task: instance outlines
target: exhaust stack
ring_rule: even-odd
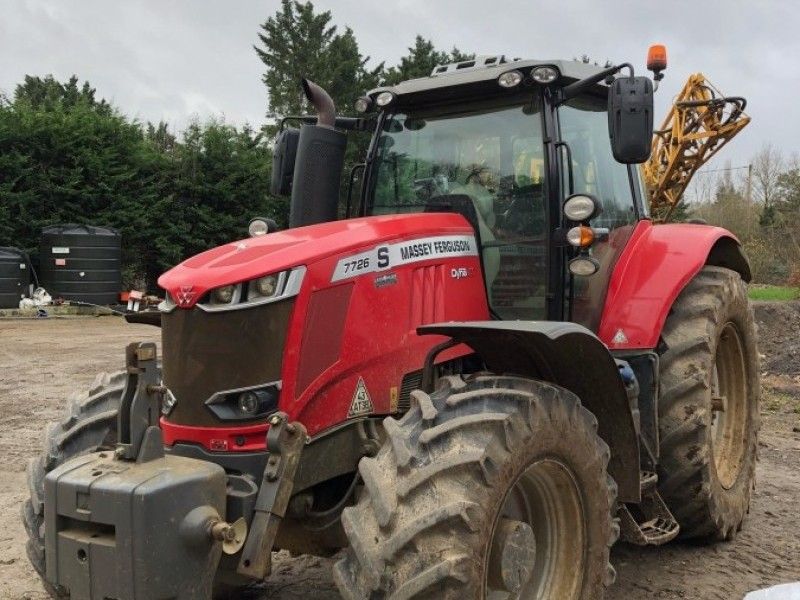
[[[334,128],[336,118],[335,105],[329,94],[322,88],[304,77],[301,81],[304,93],[317,112],[317,125],[303,125],[300,131],[292,188],[290,212],[290,227],[297,227],[336,220],[338,215],[339,188],[347,141],[347,135]]]
[[[301,84],[304,92],[307,99],[314,107],[317,114],[317,125],[332,128],[334,127],[336,115],[335,106],[333,101],[329,94],[321,87],[308,79],[302,77]]]

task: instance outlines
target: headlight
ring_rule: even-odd
[[[283,277],[284,273],[265,276],[254,280],[249,283],[248,290],[248,300],[256,299],[257,297],[268,298],[274,296],[278,290],[280,281]]]
[[[202,310],[213,312],[248,308],[250,306],[274,302],[287,298],[295,297],[299,293],[306,270],[306,266],[299,266],[289,270],[262,276],[242,283],[221,286],[210,291],[196,306]]]
[[[243,415],[253,416],[259,413],[259,404],[260,406],[259,398],[256,392],[250,391],[246,391],[241,394],[238,399],[238,408]]]
[[[227,285],[214,289],[211,294],[211,304],[229,304],[233,301],[236,291],[236,285]]]
[[[225,421],[238,421],[265,418],[277,410],[280,396],[281,382],[277,381],[248,388],[222,391],[215,393],[205,403],[206,407],[219,419]]]

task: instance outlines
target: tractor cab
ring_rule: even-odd
[[[597,331],[608,281],[614,264],[638,221],[648,217],[639,170],[635,163],[647,159],[652,132],[652,86],[646,77],[614,76],[622,67],[603,68],[576,61],[507,60],[502,56],[492,56],[436,67],[430,76],[372,90],[355,103],[363,118],[357,120],[335,119],[334,125],[374,131],[365,162],[359,204],[346,212],[366,216],[455,211],[465,217],[475,230],[489,307],[494,318],[505,320],[572,320]],[[309,202],[330,203],[335,194],[316,199],[302,183],[293,191],[293,214],[310,212],[296,207]],[[287,179],[281,168],[298,132],[279,139],[274,177]],[[627,104],[623,107],[612,90],[623,85]],[[571,216],[564,213],[565,201],[575,197],[569,205],[583,207]]]

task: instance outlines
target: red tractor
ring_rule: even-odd
[[[307,80],[303,89],[319,114],[283,131],[276,145],[272,189],[291,195],[290,229],[278,232],[264,219],[251,222],[252,238],[211,249],[178,265],[158,280],[168,295],[158,312],[135,317],[162,327],[162,360],[153,344],[130,344],[125,372],[100,378],[92,389],[73,400],[66,418],[50,430],[44,452],[29,467],[30,500],[23,506],[30,558],[54,598],[135,600],[204,599],[226,594],[269,576],[272,549],[327,556],[344,549],[333,573],[344,598],[471,598],[600,599],[616,577],[608,555],[618,538],[640,545],[665,543],[678,535],[710,541],[733,539],[748,512],[756,458],[759,386],[755,328],[746,292],[750,266],[733,234],[704,224],[652,224],[637,164],[648,158],[653,134],[653,84],[627,64],[603,68],[572,61],[512,60],[497,56],[437,67],[430,76],[371,91],[357,102],[358,118],[337,117],[328,94]],[[339,219],[338,197],[347,136],[350,131],[372,131],[358,198]]]

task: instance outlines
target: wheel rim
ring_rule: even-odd
[[[488,547],[485,589],[487,600],[523,599],[578,598],[581,592],[585,560],[586,532],[586,520],[581,494],[573,473],[566,465],[554,459],[544,459],[530,465],[509,491],[499,512]]]
[[[724,488],[729,489],[735,484],[742,469],[746,447],[746,433],[748,417],[747,408],[747,383],[743,345],[740,334],[733,323],[729,322],[722,329],[717,347],[714,367],[712,373],[711,398],[711,447],[718,478]]]

